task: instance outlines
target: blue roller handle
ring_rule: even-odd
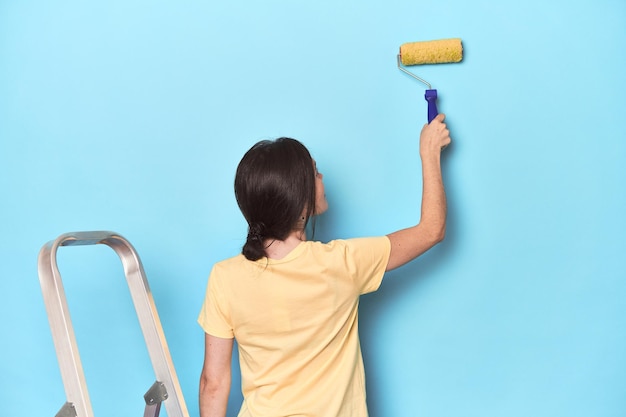
[[[438,115],[438,113],[436,102],[437,96],[437,89],[428,89],[425,93],[425,98],[428,103],[428,124]]]

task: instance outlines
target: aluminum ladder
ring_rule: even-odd
[[[38,258],[38,272],[57,357],[66,394],[66,401],[55,417],[94,417],[63,286],[56,259],[57,250],[61,246],[74,246],[104,244],[112,248],[121,259],[129,288],[155,374],[156,380],[144,395],[145,405],[144,417],[155,417],[159,415],[161,404],[164,403],[168,417],[189,417],[175,370],[157,311],[140,258],[130,242],[118,234],[107,231],[90,231],[63,234],[56,239],[47,243],[41,248]]]

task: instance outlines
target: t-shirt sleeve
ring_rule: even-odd
[[[361,294],[369,293],[377,290],[381,284],[389,259],[391,248],[391,243],[387,236],[380,237],[358,238],[346,240],[346,246],[348,265],[359,285]]]
[[[198,318],[198,322],[205,332],[213,336],[224,338],[234,338],[233,328],[229,321],[228,308],[223,296],[219,288],[219,275],[218,268],[214,267],[210,275],[204,302]]]

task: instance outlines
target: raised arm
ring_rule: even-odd
[[[423,190],[420,221],[417,225],[397,231],[388,235],[391,242],[391,252],[387,267],[387,271],[394,269],[405,264],[414,259],[441,241],[445,237],[446,223],[446,199],[441,170],[440,158],[442,149],[450,143],[449,131],[443,122],[445,115],[439,114],[431,123],[424,126],[420,135],[420,155],[422,162]]]
[[[226,339],[215,337],[205,333],[205,357],[200,382],[199,404],[201,417],[226,417],[228,399],[230,391],[231,379],[231,361],[233,345],[233,339]]]

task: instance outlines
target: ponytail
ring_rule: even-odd
[[[249,225],[249,229],[247,237],[246,242],[243,247],[242,253],[248,260],[255,261],[262,258],[262,257],[266,256],[264,245],[264,227],[263,223],[253,223]]]

